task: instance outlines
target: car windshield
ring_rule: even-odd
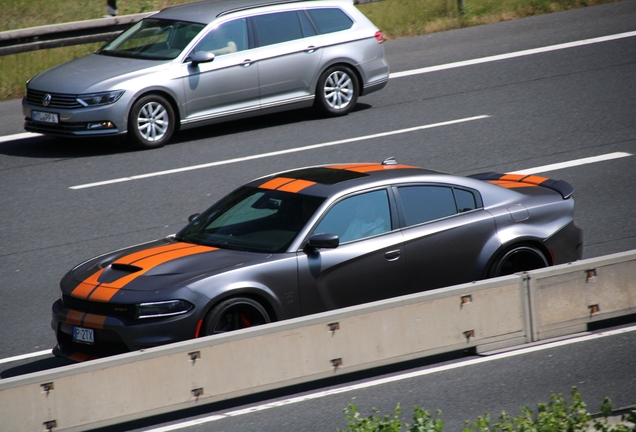
[[[325,199],[317,197],[286,192],[249,187],[242,187],[226,197],[201,214],[177,234],[177,239],[184,242],[230,249],[269,253],[284,252]]]
[[[100,49],[96,54],[151,60],[168,60],[176,58],[196,35],[206,26],[202,24],[169,20],[148,18],[137,23]]]

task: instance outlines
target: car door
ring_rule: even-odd
[[[500,244],[493,217],[482,208],[481,199],[477,191],[446,185],[406,185],[395,188],[403,228],[406,272],[406,288],[409,293],[474,281],[482,278],[487,261]]]
[[[255,110],[259,108],[259,88],[258,65],[255,61],[256,50],[250,48],[246,19],[235,19],[221,24],[207,33],[196,45],[190,55],[201,51],[205,51],[216,55],[212,61],[199,64],[195,66],[188,62],[182,66],[187,70],[184,79],[184,89],[186,97],[185,108],[187,118],[184,122],[203,120],[250,110]]]
[[[254,31],[256,44],[259,48],[260,105],[264,108],[272,107],[287,102],[297,102],[307,99],[311,99],[313,94],[312,83],[319,69],[323,51],[320,46],[320,37],[316,35],[316,31],[304,11],[285,11],[259,15],[250,18],[251,24]]]
[[[364,303],[404,294],[404,264],[402,234],[395,228],[394,213],[391,209],[388,191],[384,188],[347,197],[332,205],[313,230],[314,234],[325,233],[338,235],[342,243],[332,249],[307,250],[299,252],[298,259],[300,298],[302,313],[307,314]]]

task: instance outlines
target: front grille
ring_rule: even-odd
[[[65,307],[81,312],[107,316],[120,317],[131,319],[135,319],[137,314],[136,305],[96,302],[75,298],[65,294],[62,298],[62,301]]]
[[[76,100],[78,95],[72,94],[64,94],[47,92],[31,89],[27,89],[26,99],[29,104],[40,107],[44,107],[43,102],[44,97],[47,93],[51,95],[51,101],[46,108],[71,109],[75,109],[84,107]]]

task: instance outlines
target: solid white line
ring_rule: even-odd
[[[37,357],[48,355],[52,353],[51,349],[50,349],[42,351],[30,353],[6,358],[0,359],[0,364],[8,363],[22,360]]]
[[[38,137],[44,136],[42,135],[37,133],[25,132],[23,133],[22,133],[0,137],[0,143],[5,142],[22,139]]]
[[[391,73],[389,78],[398,78],[415,75],[462,67],[508,59],[531,55],[582,46],[592,44],[599,43],[636,36],[636,31],[583,40],[549,46],[509,53],[480,58],[434,66],[399,72]]]
[[[598,162],[616,159],[631,156],[632,154],[624,152],[617,152],[598,156],[578,159],[565,162],[547,165],[510,172],[507,174],[532,174],[551,171]]]
[[[265,153],[208,163],[168,170],[103,181],[68,187],[75,190],[94,187],[135,180],[161,176],[189,171],[242,162],[257,159],[304,151],[356,142],[418,131],[433,128],[445,126],[483,119],[491,117],[487,115],[478,116],[425,125],[358,137],[295,148]]]
[[[181,423],[166,426],[146,431],[147,432],[168,432],[215,421],[297,403],[343,393],[405,380],[417,377],[478,364],[521,355],[529,353],[596,339],[617,335],[629,332],[636,331],[636,326],[634,326],[563,340],[534,346],[484,357],[472,359],[462,362],[407,373],[388,377],[376,380],[319,392],[238,410],[215,415]]]

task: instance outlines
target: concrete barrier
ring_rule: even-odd
[[[636,251],[625,254],[486,281],[456,286],[247,329],[12,378],[0,380],[0,416],[3,430],[40,431],[49,429],[71,431],[100,427],[213,402],[430,355],[467,348],[475,348],[479,351],[515,346],[557,334],[581,330],[583,321],[633,312],[636,293],[632,280],[635,275]],[[586,302],[580,302],[581,291],[568,285],[579,285],[580,269],[596,269],[597,282],[582,282],[600,287],[587,297],[598,302],[604,312],[585,317],[578,312]],[[611,301],[617,293],[630,300],[621,310],[622,301]],[[539,331],[534,328],[534,319],[540,322]]]
[[[563,266],[552,267],[534,271],[528,274],[531,310],[532,340],[537,341],[587,330],[587,324],[597,321],[636,313],[636,267],[635,250],[590,260],[581,261]]]

